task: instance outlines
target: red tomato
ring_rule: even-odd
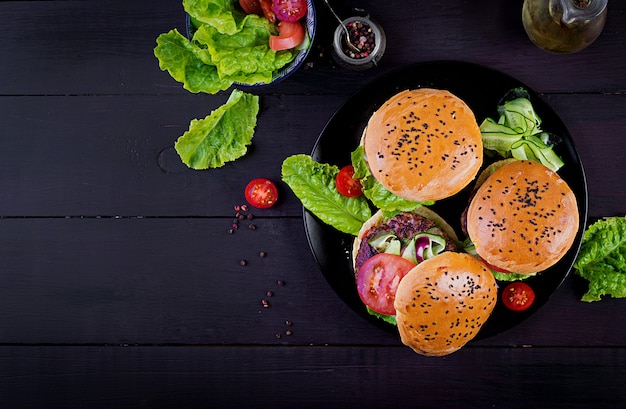
[[[251,205],[258,208],[268,208],[274,205],[278,198],[278,192],[277,188],[273,182],[264,178],[258,178],[251,181],[245,188],[245,197],[248,202]]]
[[[263,9],[262,11],[260,0],[239,0],[239,3],[244,12],[248,14],[255,14],[261,16],[263,16]]]
[[[490,269],[494,271],[506,274],[511,274],[512,272],[495,266],[487,262],[484,258],[480,257],[479,257],[482,262]]]
[[[336,185],[337,189],[341,195],[348,197],[355,197],[359,196],[363,193],[361,184],[359,179],[354,178],[354,168],[351,164],[342,168],[339,172],[336,177]]]
[[[276,16],[273,10],[273,7],[272,0],[259,0],[260,2],[260,6],[262,11],[262,15],[271,23],[274,24],[276,21]]]
[[[524,282],[518,281],[511,283],[505,287],[502,293],[502,301],[506,307],[514,311],[522,311],[530,307],[534,301],[535,297],[535,294],[532,288]]]
[[[279,36],[270,35],[269,45],[272,50],[279,51],[293,48],[302,43],[305,37],[305,32],[304,28],[300,22],[287,22],[283,21],[278,24],[278,28]]]
[[[281,21],[291,22],[295,22],[305,16],[307,12],[307,4],[306,0],[273,0],[273,10],[276,15],[277,19]]]
[[[379,313],[389,315],[396,315],[394,304],[395,296],[400,280],[416,265],[411,262],[397,255],[386,253],[381,253],[373,256],[364,263],[359,270],[357,276],[357,290],[362,301],[371,309]]]

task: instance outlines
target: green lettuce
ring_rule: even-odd
[[[259,109],[259,97],[234,89],[226,103],[213,111],[208,116],[201,120],[195,119],[191,121],[189,128],[175,143],[175,148],[181,159],[187,166],[196,170],[221,167],[228,161],[232,161],[244,155],[247,150],[247,146],[251,143]]]
[[[201,22],[213,26],[222,34],[233,34],[241,30],[242,23],[246,15],[235,7],[237,1],[229,0],[183,0],[183,7],[186,13],[197,22]]]
[[[194,93],[202,92],[213,94],[227,89],[235,82],[243,84],[270,83],[274,73],[292,61],[300,49],[276,51],[269,48],[269,36],[276,33],[276,27],[265,18],[252,14],[240,16],[232,5],[233,1],[224,0],[220,1],[215,0],[193,1],[189,0],[184,2],[197,25],[191,41],[174,29],[158,36],[154,54],[158,59],[161,70],[167,70],[174,79],[183,84],[183,88]],[[225,18],[230,15],[232,19]]]
[[[351,157],[352,164],[355,170],[354,177],[360,179],[364,196],[370,200],[377,208],[382,209],[384,214],[387,216],[406,211],[411,211],[420,205],[433,205],[432,201],[421,203],[402,198],[390,192],[379,182],[373,177],[365,158],[364,146],[359,146],[356,150],[352,152]]]
[[[293,60],[297,52],[296,50],[286,50],[277,52],[269,48],[269,42],[272,26],[267,19],[254,15],[248,15],[241,31],[232,35],[221,34],[217,29],[209,25],[201,25],[193,36],[193,41],[208,49],[211,59],[211,63],[215,66],[220,79],[244,83],[269,83],[272,78],[273,72],[281,68]]]
[[[203,92],[214,94],[220,91],[228,89],[232,85],[233,81],[228,79],[221,79],[217,71],[217,67],[212,62],[212,57],[206,48],[201,48],[197,45],[192,43],[175,29],[161,35],[157,39],[157,46],[154,50],[155,55],[158,59],[161,70],[167,70],[174,79],[182,83],[184,88],[189,91],[194,93]]]
[[[603,295],[607,295],[616,298],[626,298],[626,217],[612,217],[604,220],[600,220],[588,227],[584,234],[580,251],[574,266],[577,274],[586,279],[589,283],[588,291],[583,295],[581,300],[586,302],[599,301]]]
[[[340,170],[337,166],[315,162],[309,155],[300,154],[288,157],[282,163],[282,180],[287,184],[302,203],[304,207],[325,223],[342,232],[356,236],[364,222],[371,218],[371,211],[366,199],[362,196],[349,198],[341,195],[336,188],[335,179]]]

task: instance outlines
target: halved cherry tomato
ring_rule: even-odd
[[[416,265],[400,256],[388,253],[379,253],[367,260],[360,268],[357,275],[357,290],[362,301],[371,309],[379,313],[389,315],[395,315],[394,301],[397,289],[401,279]]]
[[[239,0],[239,3],[244,12],[248,14],[255,14],[261,16],[263,16],[263,9],[262,11],[260,0]]]
[[[354,167],[351,165],[349,165],[342,167],[336,177],[336,186],[339,193],[344,196],[349,197],[359,197],[362,193],[362,186],[359,179],[354,178]]]
[[[523,282],[517,281],[511,283],[505,287],[502,293],[502,301],[506,307],[514,311],[522,311],[530,307],[534,301],[535,297],[534,290],[527,284]]]
[[[262,10],[262,14],[270,23],[274,24],[276,21],[276,16],[273,10],[273,5],[272,0],[259,0],[260,2],[260,6]]]
[[[274,205],[278,198],[278,191],[276,185],[268,179],[264,178],[258,178],[251,181],[245,188],[245,197],[249,204],[258,208],[268,208]]]
[[[289,22],[281,21],[278,25],[278,29],[279,35],[277,36],[271,35],[269,41],[269,45],[272,50],[279,51],[293,48],[302,43],[305,38],[305,32],[304,28],[300,22]]]
[[[273,10],[276,15],[277,19],[281,21],[291,22],[295,22],[305,16],[307,12],[307,4],[306,0],[273,0]]]

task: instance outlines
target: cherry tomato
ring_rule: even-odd
[[[400,280],[416,265],[411,262],[397,255],[386,253],[379,253],[368,259],[360,268],[357,275],[357,290],[362,301],[371,309],[379,313],[389,315],[396,315],[394,305],[395,296]]]
[[[307,12],[307,4],[306,0],[273,0],[273,10],[276,15],[277,19],[281,21],[291,22],[295,22],[305,16]]]
[[[268,179],[262,178],[258,178],[251,181],[245,188],[245,197],[249,204],[258,208],[268,208],[274,205],[278,198],[278,190],[274,183]]]
[[[260,6],[262,10],[262,14],[270,23],[274,24],[276,21],[276,16],[273,10],[273,7],[272,0],[259,0],[260,2]]]
[[[304,28],[300,22],[289,22],[281,21],[278,25],[279,36],[270,35],[269,45],[272,50],[279,51],[293,48],[302,43],[305,37],[305,32]]]
[[[535,294],[532,288],[524,282],[517,281],[511,283],[505,287],[502,293],[502,301],[506,307],[514,311],[522,311],[530,307],[534,301],[535,297]]]
[[[336,177],[336,186],[339,193],[344,196],[349,197],[356,197],[362,195],[362,186],[359,179],[354,178],[354,167],[351,165],[347,165],[342,168],[339,172]]]
[[[260,0],[239,0],[239,3],[244,12],[248,14],[255,14],[261,16],[263,16],[263,9],[262,11]]]

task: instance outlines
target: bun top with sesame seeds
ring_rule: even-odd
[[[367,160],[372,174],[386,189],[403,198],[420,202],[441,200],[459,192],[473,180],[483,162],[483,149],[481,133],[474,114],[464,101],[448,91],[428,88],[401,91],[389,99],[373,114],[369,120],[363,136],[363,143]]]
[[[420,354],[428,356],[443,356],[455,352],[476,336],[491,314],[496,304],[497,296],[496,282],[492,273],[481,261],[466,253],[444,252],[419,264],[406,274],[399,283],[394,302],[397,323],[402,342]]]
[[[470,239],[474,244],[478,255],[488,263],[500,269],[515,273],[528,274],[540,272],[557,263],[571,247],[579,228],[579,213],[575,195],[566,182],[555,172],[537,162],[526,160],[518,160],[505,164],[493,172],[480,186],[471,200],[467,213],[467,232]]]

